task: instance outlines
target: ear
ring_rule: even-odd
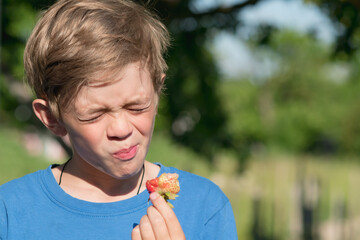
[[[36,99],[32,102],[32,106],[35,114],[44,125],[52,132],[56,135],[62,137],[66,135],[67,133],[66,129],[64,127],[59,121],[52,113],[49,107],[49,106],[48,102],[42,99]]]

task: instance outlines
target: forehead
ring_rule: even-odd
[[[75,101],[75,105],[79,107],[83,107],[89,104],[107,101],[120,104],[120,102],[132,101],[143,98],[152,98],[155,94],[152,80],[149,72],[147,68],[142,67],[140,63],[132,63],[127,65],[119,71],[117,71],[99,74],[92,79],[88,84],[82,87],[76,97]]]
[[[91,87],[95,87],[109,85],[113,84],[129,76],[138,78],[141,80],[146,80],[152,78],[147,64],[144,64],[143,61],[137,61],[129,63],[124,66],[121,65],[111,69],[100,70],[96,73],[92,75],[87,77],[87,81],[86,86]]]

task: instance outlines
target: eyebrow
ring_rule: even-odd
[[[132,100],[125,104],[124,105],[124,106],[135,105],[140,105],[145,104],[151,102],[151,98],[145,97],[147,98],[139,98]]]

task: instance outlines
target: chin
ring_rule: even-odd
[[[120,168],[119,171],[112,171],[109,173],[107,174],[116,179],[122,180],[120,179],[127,179],[132,177],[138,174],[142,169],[143,162],[139,163],[130,164],[126,166],[122,166],[120,171]]]

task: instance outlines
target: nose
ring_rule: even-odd
[[[132,133],[133,129],[132,125],[128,118],[127,119],[126,113],[119,113],[111,116],[109,124],[108,123],[107,134],[108,138],[112,140],[120,140],[128,138]]]

